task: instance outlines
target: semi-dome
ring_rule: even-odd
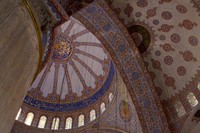
[[[109,56],[100,41],[78,21],[72,18],[70,20],[56,27],[54,30],[53,47],[52,47],[50,56],[48,61],[31,86],[26,97],[25,98],[24,103],[36,108],[43,110],[50,111],[66,112],[81,109],[90,105],[94,103],[100,99],[109,89],[111,85],[114,75],[114,66]]]

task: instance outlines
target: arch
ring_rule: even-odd
[[[96,111],[94,109],[90,111],[90,121],[92,121],[96,119]]]
[[[22,109],[20,108],[15,119],[16,120],[18,120],[20,116]]]
[[[103,103],[105,102],[101,103],[100,108],[102,114],[105,110],[107,108],[105,107],[105,103]]]
[[[136,110],[144,133],[145,132],[170,132],[167,121],[160,102],[157,94],[156,93],[155,88],[151,79],[145,67],[142,59],[136,47],[134,42],[126,29],[119,20],[116,15],[112,12],[107,4],[103,1],[97,0],[83,9],[77,13],[73,15],[76,19],[82,22],[102,43],[109,53],[117,67],[125,83],[130,95],[133,102],[136,107]],[[104,23],[102,23],[98,20],[104,20]],[[146,103],[148,100],[148,107],[146,107]],[[133,45],[131,48],[131,43]],[[93,11],[90,10],[93,9]]]
[[[110,93],[109,96],[109,102],[111,102],[112,101],[114,96],[113,97],[113,93]]]
[[[70,117],[69,116],[66,120],[65,127],[65,129],[72,129],[72,127],[73,119]]]
[[[46,116],[41,116],[38,124],[38,128],[45,128],[46,124],[47,118]]]
[[[27,115],[25,120],[24,123],[25,124],[30,126],[31,125],[34,118],[34,114],[31,112],[30,111]]]
[[[83,126],[84,126],[84,115],[82,113],[78,118],[78,127]]]
[[[57,117],[53,118],[53,119],[51,127],[52,130],[58,130],[59,128],[60,119]]]
[[[187,98],[191,106],[194,107],[198,104],[198,101],[195,96],[191,91],[187,96]]]

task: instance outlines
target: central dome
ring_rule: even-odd
[[[24,103],[29,105],[32,107],[48,111],[55,111],[62,112],[78,110],[86,107],[96,102],[102,98],[110,90],[115,71],[114,66],[109,56],[99,40],[88,30],[78,21],[72,18],[70,20],[58,26],[54,29],[54,33],[53,44],[49,58],[49,60],[44,67],[35,80],[30,88],[26,97],[25,98]]]

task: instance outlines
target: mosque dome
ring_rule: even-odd
[[[112,103],[108,100],[113,98],[115,91],[114,82],[115,71],[114,64],[111,59],[107,52],[99,40],[86,28],[77,20],[72,17],[68,21],[61,24],[56,27],[53,32],[52,45],[48,59],[41,71],[31,85],[23,103],[22,109],[25,109],[24,114],[30,112],[34,112],[34,114],[42,114],[46,116],[46,117],[54,115],[57,117],[65,115],[72,117],[78,113],[83,112],[90,112],[92,108],[94,110],[99,110],[102,103],[107,106]]]

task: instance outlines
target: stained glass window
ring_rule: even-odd
[[[66,129],[72,129],[72,118],[70,117],[69,116],[66,120],[65,130]]]
[[[78,127],[85,125],[84,124],[84,116],[85,115],[81,114],[78,119]]]
[[[100,108],[102,114],[104,112],[106,108],[105,107],[105,103],[101,103]]]
[[[196,106],[198,103],[197,99],[196,98],[192,92],[187,95],[187,99],[188,99],[192,107]]]
[[[54,118],[52,122],[51,129],[56,130],[60,129],[59,128],[59,124],[60,120],[57,116],[56,118]]]
[[[96,111],[95,110],[91,110],[90,113],[90,121],[92,121],[96,119]]]
[[[47,119],[47,117],[45,116],[41,116],[38,124],[38,128],[45,128],[46,123]]]
[[[30,126],[32,123],[34,116],[35,115],[31,112],[29,112],[26,117],[25,121],[24,122],[25,124]]]

